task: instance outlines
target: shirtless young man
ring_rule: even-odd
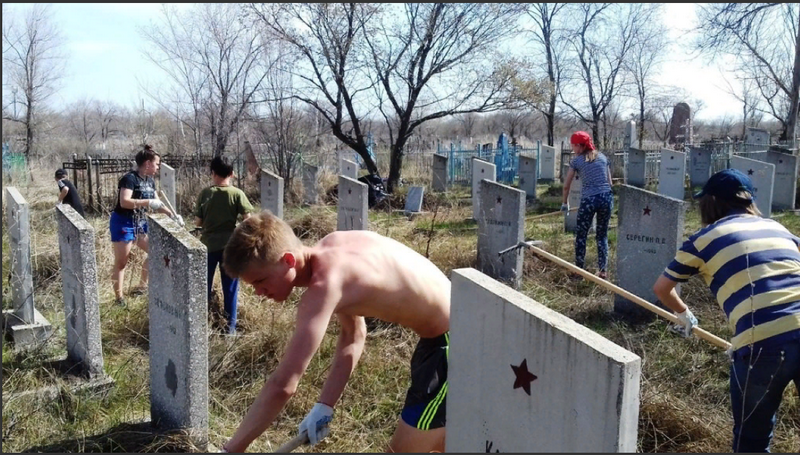
[[[224,251],[223,265],[229,276],[238,277],[254,287],[257,294],[285,302],[295,286],[307,288],[298,305],[295,331],[278,366],[268,379],[234,435],[222,448],[228,452],[242,452],[269,427],[297,389],[299,381],[321,343],[331,318],[335,315],[341,326],[334,359],[318,401],[300,425],[299,433],[307,432],[312,446],[326,436],[333,411],[363,351],[366,335],[364,316],[374,317],[410,328],[421,337],[411,360],[411,383],[398,425],[388,448],[389,452],[416,452],[445,451],[445,399],[447,391],[447,359],[449,348],[450,281],[433,263],[408,247],[394,240],[369,231],[340,231],[329,234],[312,247],[304,246],[285,222],[266,211],[241,222],[235,230]]]

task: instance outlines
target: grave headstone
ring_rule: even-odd
[[[424,187],[420,186],[411,186],[407,194],[404,211],[406,215],[408,215],[421,212],[422,208],[423,199],[424,193]]]
[[[91,377],[104,377],[104,367],[101,337],[100,314],[94,229],[71,205],[63,204],[56,208],[58,226],[60,261],[62,276],[62,291],[64,303],[67,346],[67,359],[72,363],[79,366],[81,372]]]
[[[354,179],[340,175],[338,187],[337,222],[337,230],[341,231],[350,230],[368,230],[368,187],[366,184]]]
[[[568,195],[568,204],[571,210],[566,214],[564,216],[564,220],[565,232],[575,232],[577,228],[577,215],[581,200],[582,182],[578,173],[576,171]],[[591,233],[595,232],[596,228],[597,217],[595,215],[592,220],[589,232]]]
[[[692,147],[689,153],[690,169],[689,167],[690,183],[691,187],[702,187],[708,180],[711,174],[711,150],[703,148]]]
[[[148,287],[149,311],[150,407],[152,424],[163,430],[185,429],[198,446],[204,447],[208,439],[208,320],[206,247],[187,231],[163,214],[148,215],[149,235],[149,283]]]
[[[358,165],[354,162],[344,158],[340,158],[340,175],[352,178],[358,180]]]
[[[506,253],[500,257],[499,252],[524,240],[525,193],[517,189],[491,181],[485,180],[480,182],[481,188],[481,202],[482,212],[478,220],[478,269],[494,278],[505,282],[515,288],[519,287],[522,274],[523,249],[519,249]]]
[[[772,200],[772,208],[776,210],[790,210],[795,208],[799,160],[797,155],[793,155],[773,150],[767,150],[764,161],[775,165],[775,177]]]
[[[283,219],[284,180],[277,175],[262,169],[260,182],[261,202],[261,210],[270,210],[276,217]]]
[[[676,199],[683,200],[685,189],[686,163],[685,153],[667,149],[662,149],[659,171],[658,193]]]
[[[670,123],[670,127],[668,139],[668,144],[672,144],[688,142],[686,139],[686,130],[691,120],[691,108],[686,102],[680,102],[673,107],[673,111]]]
[[[49,338],[52,332],[52,326],[34,306],[34,294],[31,262],[30,211],[29,205],[16,187],[5,187],[6,220],[9,237],[10,254],[10,280],[12,309],[3,311],[3,323],[6,331],[10,331],[14,344],[15,351],[21,351],[35,347]]]
[[[625,171],[625,183],[629,185],[644,188],[646,185],[646,152],[633,147],[628,150],[627,157],[627,163]]]
[[[744,151],[755,151],[768,150],[770,143],[770,133],[768,130],[757,128],[747,127],[745,131],[745,136],[744,141],[746,146]]]
[[[540,168],[539,175],[539,180],[551,182],[555,180],[557,163],[556,158],[556,151],[555,147],[549,146],[541,143],[539,155]]]
[[[160,163],[160,174],[159,178],[160,184],[160,188],[164,193],[172,207],[179,212],[179,208],[177,204],[176,193],[176,174],[175,169],[165,163]]]
[[[657,299],[652,289],[653,285],[669,263],[673,260],[682,241],[685,213],[685,203],[681,200],[665,196],[627,185],[622,185],[618,190],[619,199],[616,260],[616,271],[617,285],[653,304]],[[649,311],[616,294],[614,306],[616,312],[652,315]],[[680,284],[675,291],[680,293]]]
[[[437,154],[433,154],[433,172],[432,187],[433,191],[443,192],[446,191],[447,183],[447,172],[448,158],[449,157]]]
[[[733,156],[730,160],[730,168],[739,170],[749,177],[753,185],[755,193],[755,200],[756,206],[765,218],[771,217],[771,212],[775,174],[775,165],[761,161],[737,156]]]
[[[625,137],[623,146],[626,151],[633,147],[638,147],[638,139],[637,135],[636,122],[632,120],[625,124]]]
[[[519,154],[518,159],[519,185],[521,190],[525,192],[527,199],[536,199],[537,173],[537,161],[536,157],[522,154]]]
[[[449,371],[447,397],[447,434],[446,449],[447,453],[490,452],[635,452],[637,448],[641,362],[640,357],[563,315],[500,283],[473,269],[457,269],[452,271]]]
[[[303,178],[302,178],[304,190],[304,203],[311,205],[317,204],[319,201],[317,185],[317,181],[318,167],[305,163],[303,165]]]
[[[472,159],[472,184],[471,191],[472,197],[473,219],[478,220],[480,213],[480,194],[481,188],[480,181],[484,179],[492,181],[496,181],[496,165],[474,157]]]

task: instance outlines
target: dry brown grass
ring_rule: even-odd
[[[641,404],[639,422],[639,452],[695,451],[722,452],[730,450],[731,426],[727,363],[723,352],[698,340],[684,340],[673,334],[662,320],[629,321],[613,315],[611,294],[589,282],[569,282],[566,271],[526,252],[522,292],[611,339],[642,357]],[[112,256],[106,216],[89,219],[95,229],[100,289],[102,335],[107,373],[117,380],[116,388],[103,398],[65,392],[55,401],[46,403],[20,400],[3,404],[3,441],[5,450],[166,452],[195,450],[181,433],[161,435],[138,423],[149,417],[148,322],[145,297],[130,298],[127,310],[114,306],[110,278]],[[280,358],[292,328],[298,293],[281,305],[254,295],[250,286],[240,287],[239,323],[244,335],[233,342],[212,331],[209,340],[209,384],[210,442],[219,447],[232,433]],[[383,451],[395,426],[409,380],[408,363],[417,338],[403,327],[385,325],[369,333],[366,350],[337,408],[331,435],[318,447],[298,451],[331,452]],[[52,209],[56,193],[50,180],[19,188],[32,205],[33,249],[37,306],[54,325],[57,334],[46,350],[19,357],[3,346],[3,394],[64,382],[54,370],[43,367],[47,359],[63,354],[65,342],[55,221]],[[388,210],[373,210],[370,214],[371,229],[399,240],[425,255],[447,273],[455,268],[476,266],[476,225],[472,220],[467,188],[443,194],[426,194],[425,210],[432,212],[412,220]],[[269,452],[293,436],[299,423],[318,396],[334,351],[337,326],[332,324],[297,393],[275,423],[249,450]],[[335,206],[287,207],[285,216],[305,243],[311,244],[336,228]],[[772,450],[794,452],[800,444],[800,400],[792,387],[786,391]],[[702,282],[691,280],[683,291],[704,327],[721,336],[730,336],[725,320]],[[570,261],[574,260],[573,236],[564,234],[560,216],[531,223],[526,228],[526,238],[543,239],[547,250]],[[136,250],[126,278],[126,287],[137,284],[143,255]],[[559,208],[557,190],[528,212],[545,213]],[[587,265],[596,263],[595,248],[591,237],[587,252]],[[391,206],[403,204],[405,189],[400,188]],[[612,273],[613,278],[615,231],[610,232]],[[8,250],[4,247],[3,266],[8,266]],[[3,289],[4,308],[11,296]],[[794,220],[793,231],[800,232],[800,221]],[[185,217],[191,209],[184,202],[182,210]],[[690,217],[687,232],[698,222]],[[8,245],[5,231],[2,244]]]

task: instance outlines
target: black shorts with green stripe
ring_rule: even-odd
[[[409,425],[422,430],[429,430],[444,427],[446,419],[445,410],[445,403],[448,385],[447,378],[449,347],[449,331],[435,338],[420,338],[411,360],[411,385],[408,390],[405,403],[401,415],[402,420]]]

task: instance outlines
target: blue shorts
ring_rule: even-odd
[[[112,211],[109,225],[111,238],[112,242],[130,242],[135,240],[137,236],[146,235],[148,231],[147,222],[142,219],[138,224],[135,218],[122,215]]]

